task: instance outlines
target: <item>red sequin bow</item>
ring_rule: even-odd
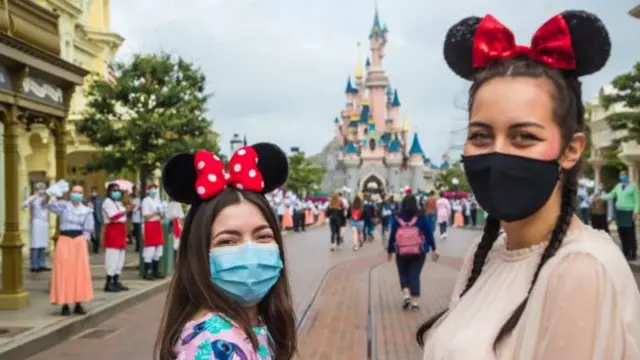
[[[205,150],[199,150],[195,153],[194,160],[194,165],[196,169],[197,177],[195,185],[197,193],[201,199],[208,199],[218,194],[228,186],[250,191],[255,192],[261,192],[264,188],[264,182],[263,177],[257,167],[258,159],[258,153],[250,146],[246,146],[239,149],[234,153],[229,162],[229,172],[226,172],[223,162],[217,155]]]
[[[530,46],[516,45],[513,32],[490,15],[486,15],[481,21],[475,33],[473,41],[472,64],[474,68],[483,68],[497,60],[512,58],[523,55],[556,69],[576,69],[576,59],[571,44],[571,36],[570,31],[564,19],[561,15],[554,16],[538,29],[532,38]]]

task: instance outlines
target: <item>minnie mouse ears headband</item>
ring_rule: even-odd
[[[491,15],[487,15],[483,18],[475,17],[468,17],[453,25],[447,33],[444,45],[444,56],[448,65],[456,74],[465,79],[471,80],[477,71],[490,66],[494,63],[502,60],[526,56],[551,68],[563,70],[567,76],[578,77],[595,73],[605,65],[610,55],[611,43],[607,30],[601,20],[593,14],[583,11],[566,11],[553,17],[538,29],[532,38],[530,46],[516,45],[513,33]]]
[[[287,178],[288,172],[288,161],[286,155],[278,146],[268,143],[258,143],[251,146],[246,146],[237,150],[230,159],[227,172],[222,161],[217,155],[205,150],[198,150],[195,154],[185,153],[179,153],[172,156],[165,164],[162,171],[162,180],[164,189],[171,198],[181,203],[192,204],[212,198],[228,187],[264,194],[272,191],[283,185]]]

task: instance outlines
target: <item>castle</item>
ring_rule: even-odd
[[[448,168],[449,164],[445,156],[443,163],[437,166],[431,162],[422,149],[417,132],[413,134],[409,143],[409,125],[407,117],[399,127],[399,117],[401,104],[397,89],[393,89],[382,65],[388,37],[388,28],[382,24],[376,8],[372,29],[369,34],[370,46],[370,54],[365,63],[366,77],[359,60],[354,75],[354,81],[348,76],[345,92],[346,98],[346,105],[340,112],[340,117],[334,118],[335,136],[315,158],[326,170],[322,186],[323,192],[330,193],[346,187],[353,194],[363,192],[375,193],[382,192],[389,194],[400,192],[406,185],[414,189],[429,190],[434,188],[433,181],[438,170]]]

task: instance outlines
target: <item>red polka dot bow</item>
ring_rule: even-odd
[[[264,180],[257,166],[258,160],[258,153],[250,146],[246,146],[239,149],[234,153],[229,162],[229,172],[226,172],[223,162],[217,155],[205,150],[201,150],[197,151],[194,157],[194,165],[196,169],[197,177],[195,185],[197,193],[201,199],[209,199],[223,191],[228,186],[254,192],[261,192],[264,188]]]

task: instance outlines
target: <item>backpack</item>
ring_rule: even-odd
[[[399,227],[396,232],[395,243],[396,250],[398,255],[421,255],[423,239],[419,229],[416,225],[418,219],[416,216],[409,222],[404,221],[398,217],[396,218],[399,223]]]
[[[351,215],[352,219],[358,221],[362,219],[361,209],[353,209],[351,213]]]

